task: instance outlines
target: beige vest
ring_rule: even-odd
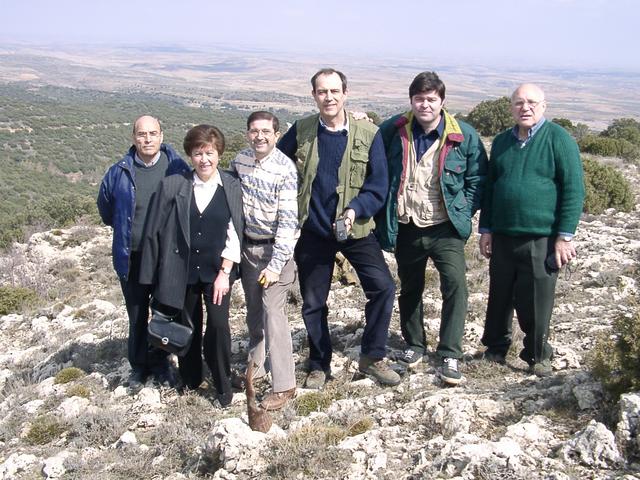
[[[437,141],[425,152],[419,162],[415,162],[415,150],[412,144],[410,154],[407,159],[406,176],[398,198],[398,222],[407,224],[411,219],[417,227],[426,227],[449,221],[443,201],[438,173],[438,165],[437,161],[441,142]]]

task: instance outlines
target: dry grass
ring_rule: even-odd
[[[351,459],[351,453],[333,447],[347,436],[348,432],[343,428],[327,423],[318,422],[302,428],[294,432],[284,439],[272,442],[270,448],[273,453],[273,459],[267,470],[270,477],[284,480],[301,478],[308,479],[318,479],[337,478],[348,469]]]

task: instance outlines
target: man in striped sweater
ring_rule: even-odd
[[[496,136],[492,144],[488,175],[486,180],[480,219],[480,250],[482,255],[490,259],[490,286],[485,327],[482,342],[487,347],[485,359],[503,364],[512,340],[511,329],[513,311],[515,307],[520,327],[525,334],[524,345],[519,356],[529,364],[531,372],[541,377],[552,375],[551,359],[553,351],[547,340],[554,299],[558,270],[577,255],[572,241],[582,210],[584,198],[583,169],[578,147],[574,139],[560,126],[545,120],[546,101],[543,90],[534,84],[523,84],[516,89],[511,98],[511,112],[517,125]]]
[[[252,112],[247,121],[247,138],[251,147],[240,152],[232,162],[231,167],[239,176],[242,188],[245,225],[241,264],[241,277],[247,308],[247,323],[250,339],[250,357],[260,367],[254,377],[265,375],[264,363],[268,356],[274,390],[265,396],[261,405],[268,410],[279,410],[287,401],[295,396],[296,386],[291,334],[285,310],[287,293],[296,278],[296,268],[292,257],[298,234],[298,214],[297,197],[298,179],[296,167],[275,145],[280,135],[278,118],[268,111]]]

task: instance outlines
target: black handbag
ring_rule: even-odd
[[[184,356],[190,348],[193,336],[193,326],[187,318],[188,325],[182,323],[183,316],[180,310],[174,313],[166,313],[152,303],[151,310],[152,314],[148,326],[148,341],[151,345],[179,356]]]

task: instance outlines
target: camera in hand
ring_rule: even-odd
[[[338,217],[335,222],[335,237],[338,242],[343,242],[347,240],[348,236],[344,217]]]

